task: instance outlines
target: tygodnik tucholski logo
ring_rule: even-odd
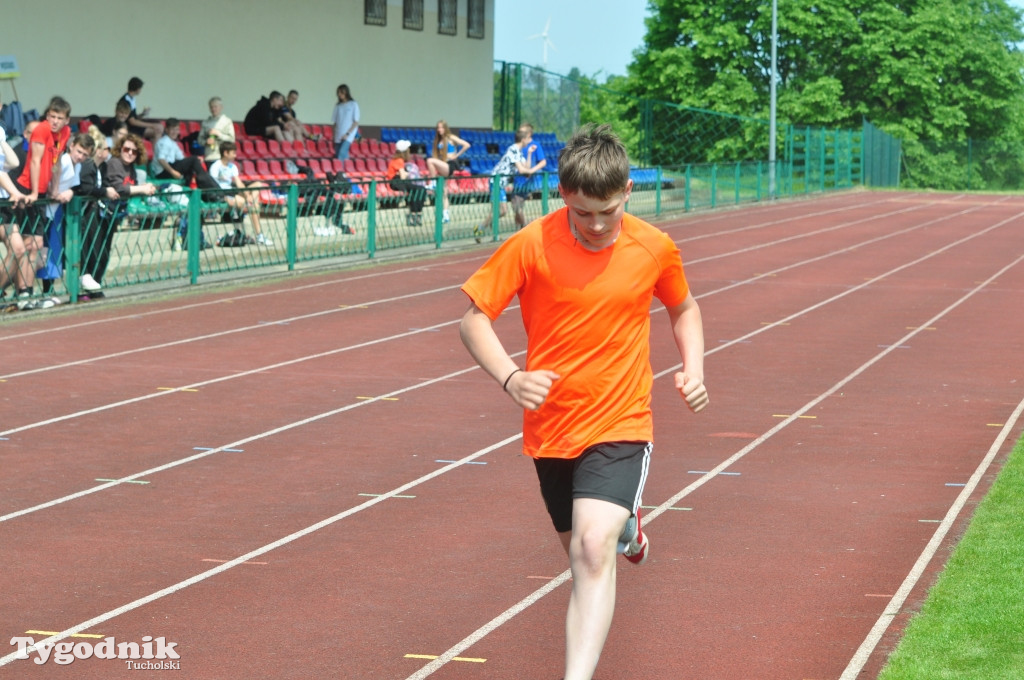
[[[76,641],[47,642],[42,641],[36,645],[34,638],[29,636],[12,637],[9,644],[18,646],[14,658],[23,659],[32,659],[35,664],[42,665],[52,659],[55,664],[64,665],[70,664],[79,659],[83,660],[91,658],[123,660],[129,669],[168,670],[180,670],[180,655],[174,650],[178,643],[166,642],[164,637],[143,636],[141,642],[117,642],[114,637],[107,637],[98,642]],[[36,653],[35,659],[30,656],[31,650]]]

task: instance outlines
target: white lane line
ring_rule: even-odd
[[[262,367],[184,386],[177,389],[154,394],[148,394],[137,397],[55,417],[0,432],[0,438],[11,434],[135,403],[189,389],[194,389],[219,382],[244,377],[276,368],[319,358],[350,349],[354,347],[347,347],[319,354],[302,357],[277,364]],[[697,296],[701,299],[793,269],[838,255],[942,221],[959,216],[978,208],[971,208],[962,211],[851,245],[844,248],[775,269]],[[451,290],[458,285],[424,292],[366,303],[365,306],[375,305],[444,290]],[[361,344],[355,347],[365,347],[375,343],[408,336],[408,334],[400,334]],[[304,318],[342,311],[335,309],[295,318]],[[440,324],[424,329],[419,329],[415,332],[423,332],[439,328],[446,324]],[[100,357],[82,361],[77,363],[87,363],[104,357]],[[125,354],[135,351],[143,351],[149,348],[139,348],[121,354]],[[745,252],[750,249],[744,249],[736,252]],[[238,329],[222,333],[237,332]],[[192,340],[177,341],[183,343]]]
[[[645,525],[649,524],[684,498],[712,480],[721,472],[742,458],[790,424],[797,421],[799,417],[858,377],[895,350],[891,347],[880,352],[821,394],[807,403],[791,415],[725,460],[701,477],[643,516]],[[456,656],[460,656],[475,643],[551,592],[571,577],[571,570],[565,570],[551,581],[496,617],[410,676],[405,680],[422,680],[438,670]],[[1001,275],[1024,260],[1021,256],[936,315],[927,323],[921,326],[928,326],[950,313]],[[874,627],[883,629],[892,618],[884,615]],[[844,674],[840,680],[855,680],[859,669],[851,675]],[[904,336],[904,341],[924,330],[919,328]],[[979,469],[972,478],[980,480],[983,470]],[[1015,420],[1024,406],[1023,401],[1015,413]],[[963,507],[961,503],[950,510],[958,512]],[[969,494],[966,489],[961,495],[965,500]],[[956,518],[947,516],[950,523]],[[898,605],[892,615],[899,611]],[[1013,428],[1006,427],[1004,433]]]
[[[929,563],[940,548],[944,539],[983,477],[1024,411],[1024,399],[1018,405],[981,462],[949,510],[896,593],[889,602],[861,645],[854,654],[839,680],[856,680],[894,618],[899,614],[911,592],[922,576]]]
[[[34,651],[41,646],[54,643],[85,630],[94,628],[104,622],[203,581],[331,525],[352,515],[372,507],[429,481],[521,438],[522,434],[516,434],[467,456],[455,463],[439,469],[374,498],[247,553],[187,579],[116,608],[37,642],[23,651],[28,652]],[[20,650],[0,658],[0,667],[24,656]]]

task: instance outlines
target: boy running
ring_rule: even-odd
[[[700,412],[709,402],[703,379],[704,345],[700,310],[688,287],[678,249],[665,233],[623,211],[633,189],[626,150],[609,126],[586,126],[573,135],[562,152],[559,165],[559,190],[567,206],[534,222],[510,237],[462,287],[472,301],[461,323],[461,338],[475,360],[524,411],[523,452],[533,457],[544,501],[568,556],[573,579],[566,624],[565,680],[587,680],[593,676],[611,623],[615,596],[615,552],[623,552],[632,563],[644,563],[650,550],[647,536],[640,530],[638,513],[652,449],[653,427],[650,404],[653,375],[649,359],[650,304],[655,296],[664,304],[684,368],[674,376],[676,387],[692,412]],[[517,294],[527,335],[527,363],[521,369],[504,349],[492,326],[494,322]]]

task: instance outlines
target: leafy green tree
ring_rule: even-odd
[[[972,138],[1024,140],[1021,111],[1024,100],[1024,59],[1016,44],[1024,39],[1021,11],[1010,7],[1005,0],[778,0],[779,20],[778,71],[778,112],[780,123],[857,129],[865,117],[904,140],[906,153],[924,152],[923,143],[953,143]],[[648,19],[645,43],[629,68],[628,91],[632,96],[766,120],[769,108],[771,1],[739,2],[732,0],[649,0],[653,15]],[[748,149],[749,157],[761,157],[767,148]],[[746,138],[757,141],[764,136],[747,128]]]

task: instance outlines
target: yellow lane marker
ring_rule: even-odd
[[[773,417],[778,418],[787,418],[792,417],[792,414],[773,414],[772,418]],[[816,416],[804,415],[797,416],[798,419],[815,419],[818,417]]]
[[[934,331],[938,329],[935,327],[913,327],[909,326],[905,328],[908,330],[921,330]]]
[[[194,392],[198,392],[199,390],[195,388],[185,388],[163,387],[158,387],[157,390],[160,391],[171,391]]]
[[[225,563],[230,560],[216,559],[208,558],[204,558],[200,560],[204,562]],[[240,563],[247,565],[267,565],[269,562],[261,562],[251,561]]]
[[[1000,423],[988,423],[990,424],[986,424],[986,426],[991,427],[1002,427],[1006,424]]]
[[[404,658],[432,660],[439,658],[437,655],[407,654],[406,654]],[[480,658],[473,658],[455,657],[451,660],[455,661],[477,663],[484,663],[488,659]]]
[[[381,397],[381,398],[366,396],[357,396],[356,399],[359,400],[367,400],[378,399],[384,401],[398,401],[400,398],[392,397]]]
[[[24,634],[35,635],[44,635],[48,636],[59,635],[61,632],[55,631],[27,630]],[[107,636],[98,634],[89,634],[80,633],[69,635],[73,638],[82,638],[101,639]]]
[[[152,482],[140,480],[128,480],[124,483],[138,484],[143,485],[147,485]],[[95,481],[100,482],[115,482],[120,481],[116,479],[102,478],[96,478]]]
[[[785,322],[759,322],[763,326],[788,326],[792,324]]]
[[[360,493],[357,495],[365,497],[380,497],[384,495],[383,494]],[[391,497],[394,498],[413,499],[417,496],[411,495],[395,495]]]

